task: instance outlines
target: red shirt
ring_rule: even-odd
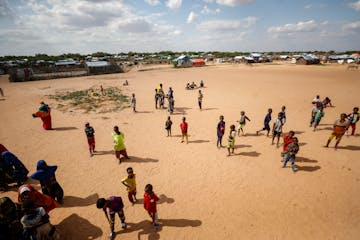
[[[182,133],[187,133],[188,125],[188,123],[184,122],[183,121],[180,125],[180,126]]]
[[[3,152],[8,151],[5,146],[4,147],[1,143],[0,146],[0,154]]]
[[[290,143],[294,142],[293,138],[290,138],[289,134],[285,134],[283,138],[284,139],[283,150],[284,152],[288,151],[288,147],[287,147]]]
[[[145,191],[144,196],[144,208],[150,213],[156,213],[157,211],[156,206],[156,202],[160,199],[154,194],[156,193],[147,194]]]

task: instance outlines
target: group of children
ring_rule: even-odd
[[[124,210],[124,204],[120,196],[111,196],[108,198],[98,198],[96,205],[98,209],[103,209],[106,217],[110,225],[111,232],[109,236],[110,239],[114,239],[115,235],[115,214],[118,214],[121,222],[121,227],[126,230],[126,226]],[[153,190],[153,187],[150,183],[145,186],[143,202],[144,200],[144,208],[150,216],[155,232],[158,228],[157,201],[159,201],[159,199]],[[136,176],[134,172],[132,167],[128,167],[126,171],[127,171],[127,177],[126,177],[120,181],[126,186],[128,194],[128,199],[133,206],[137,201],[136,194]]]

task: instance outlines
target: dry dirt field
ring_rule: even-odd
[[[146,71],[134,70],[124,74],[119,74],[19,83],[9,83],[6,76],[0,76],[0,86],[6,95],[0,102],[1,119],[0,130],[0,142],[21,159],[31,172],[35,172],[37,160],[45,159],[49,165],[58,165],[57,178],[65,192],[64,204],[50,213],[51,222],[58,227],[64,239],[84,240],[89,239],[107,239],[110,229],[102,211],[96,208],[95,203],[98,197],[120,196],[124,199],[127,230],[122,230],[116,216],[117,239],[211,240],[252,239],[267,240],[298,239],[357,240],[360,234],[360,128],[355,136],[344,136],[338,150],[324,146],[331,132],[332,125],[341,113],[350,113],[353,107],[360,105],[360,70],[346,70],[346,66],[304,66],[281,64],[247,66],[243,65],[218,65],[199,68],[177,69],[163,67]],[[101,85],[108,87],[120,87],[126,95],[136,94],[138,113],[133,113],[130,107],[118,112],[99,114],[85,114],[80,111],[63,112],[57,109],[57,101],[45,97],[58,91],[71,90],[80,90]],[[301,144],[296,163],[298,171],[293,174],[290,168],[281,168],[281,149],[271,144],[271,139],[263,135],[256,136],[255,131],[263,127],[263,120],[268,108],[273,108],[273,120],[283,104],[287,106],[287,120],[283,131],[295,130]],[[231,126],[239,119],[241,109],[252,120],[245,126],[246,136],[236,137],[235,155],[227,157],[227,148],[217,149],[216,144],[216,126],[220,115],[224,115],[226,124],[225,143]],[[166,110],[154,109],[154,90],[160,82],[166,91],[170,87],[174,88],[175,112],[171,117],[173,122],[173,137],[167,137],[164,127],[168,114]],[[158,206],[160,229],[155,233],[141,203],[146,183],[151,183],[160,199]],[[311,101],[318,94],[323,98],[327,96],[331,98],[335,107],[327,109],[317,132],[313,132],[309,125]],[[112,128],[116,124],[125,135],[125,142],[130,159],[119,165],[112,151],[113,147]],[[136,174],[139,204],[132,206],[127,199],[126,189],[120,182],[130,165]],[[31,114],[36,111],[40,99],[52,106],[53,131],[43,131],[40,119],[32,119]],[[90,159],[83,125],[88,120],[94,128],[98,154]],[[187,82],[199,83],[201,79],[205,82],[202,112],[197,107],[197,90],[184,90]],[[184,115],[189,123],[189,144],[180,143],[180,121]],[[0,194],[16,200],[16,189]],[[121,86],[126,78],[130,86]],[[33,180],[29,182],[39,188],[39,184]]]

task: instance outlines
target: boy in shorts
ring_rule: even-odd
[[[240,130],[244,136],[244,134],[243,127],[244,129],[246,122],[246,120],[250,121],[250,119],[246,116],[244,111],[241,111],[241,116],[239,121],[236,122],[239,122],[238,131],[238,136],[240,136]]]
[[[270,125],[269,124],[271,120],[272,109],[270,108],[269,107],[267,115],[265,116],[264,123],[264,128],[260,130],[256,131],[257,136],[258,135],[260,131],[261,132],[265,130],[267,131],[267,136],[269,136],[270,129]]]

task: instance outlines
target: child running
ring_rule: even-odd
[[[115,214],[117,213],[121,221],[121,227],[126,230],[126,226],[125,217],[123,209],[124,205],[121,197],[119,196],[112,196],[107,199],[101,198],[98,199],[96,205],[98,209],[103,209],[105,215],[110,225],[111,232],[109,236],[111,240],[115,238],[114,226],[115,224]],[[107,209],[109,209],[109,211],[110,219],[108,215]]]
[[[281,136],[282,133],[283,121],[282,122],[283,113],[281,112],[278,113],[278,117],[275,121],[273,125],[273,131],[272,144],[274,144],[274,140],[276,136],[277,138],[277,148],[279,145],[279,140]]]
[[[94,135],[95,131],[94,130],[90,125],[88,121],[86,124],[85,122],[85,133],[87,138],[89,149],[90,156],[91,158],[94,154],[95,150],[95,140]]]
[[[157,203],[156,203],[159,199],[155,194],[153,191],[153,187],[151,184],[147,184],[145,187],[144,200],[144,207],[145,209],[148,213],[152,220],[152,223],[156,232],[158,229],[158,222],[157,207],[156,209]]]
[[[333,131],[329,138],[325,147],[328,147],[333,138],[336,138],[335,149],[336,150],[338,145],[340,142],[342,137],[345,133],[347,130],[349,126],[349,122],[347,119],[347,114],[343,113],[342,113],[339,120],[336,120],[333,126]]]
[[[234,154],[235,143],[235,139],[236,135],[235,125],[231,125],[230,128],[229,136],[228,141],[227,150],[228,148],[228,156],[230,156],[230,149],[232,149],[231,153]]]
[[[269,136],[270,130],[270,126],[269,124],[271,120],[272,109],[270,108],[269,107],[267,115],[265,116],[264,123],[264,128],[260,130],[256,131],[257,136],[258,135],[260,131],[261,132],[265,130],[267,131],[267,137]]]
[[[128,198],[130,202],[134,205],[137,201],[136,194],[136,183],[135,176],[136,176],[133,172],[133,171],[132,167],[128,167],[127,170],[127,172],[128,176],[121,181],[127,188],[128,194]]]
[[[292,162],[291,163],[291,168],[294,173],[295,173],[295,160],[296,154],[297,154],[299,150],[298,139],[295,137],[294,137],[292,142],[287,146],[287,150],[285,153],[284,151],[283,168],[285,168],[288,161]]]
[[[165,128],[167,131],[167,137],[171,136],[171,132],[172,122],[170,116],[168,116],[168,118],[165,124]]]
[[[323,107],[321,106],[320,106],[315,115],[314,120],[314,127],[313,131],[315,131],[317,126],[318,126],[321,120],[324,115]]]
[[[123,155],[125,159],[130,159],[128,156],[124,142],[124,133],[120,132],[118,126],[114,126],[113,131],[114,129],[113,135],[114,141],[114,145],[115,155],[119,162],[120,165],[121,161],[121,157],[119,156]]]
[[[250,121],[250,119],[246,116],[244,111],[241,111],[241,116],[239,121],[236,122],[239,122],[238,131],[238,136],[240,136],[240,130],[244,136],[245,135],[243,130],[244,126],[245,128],[246,120]]]

